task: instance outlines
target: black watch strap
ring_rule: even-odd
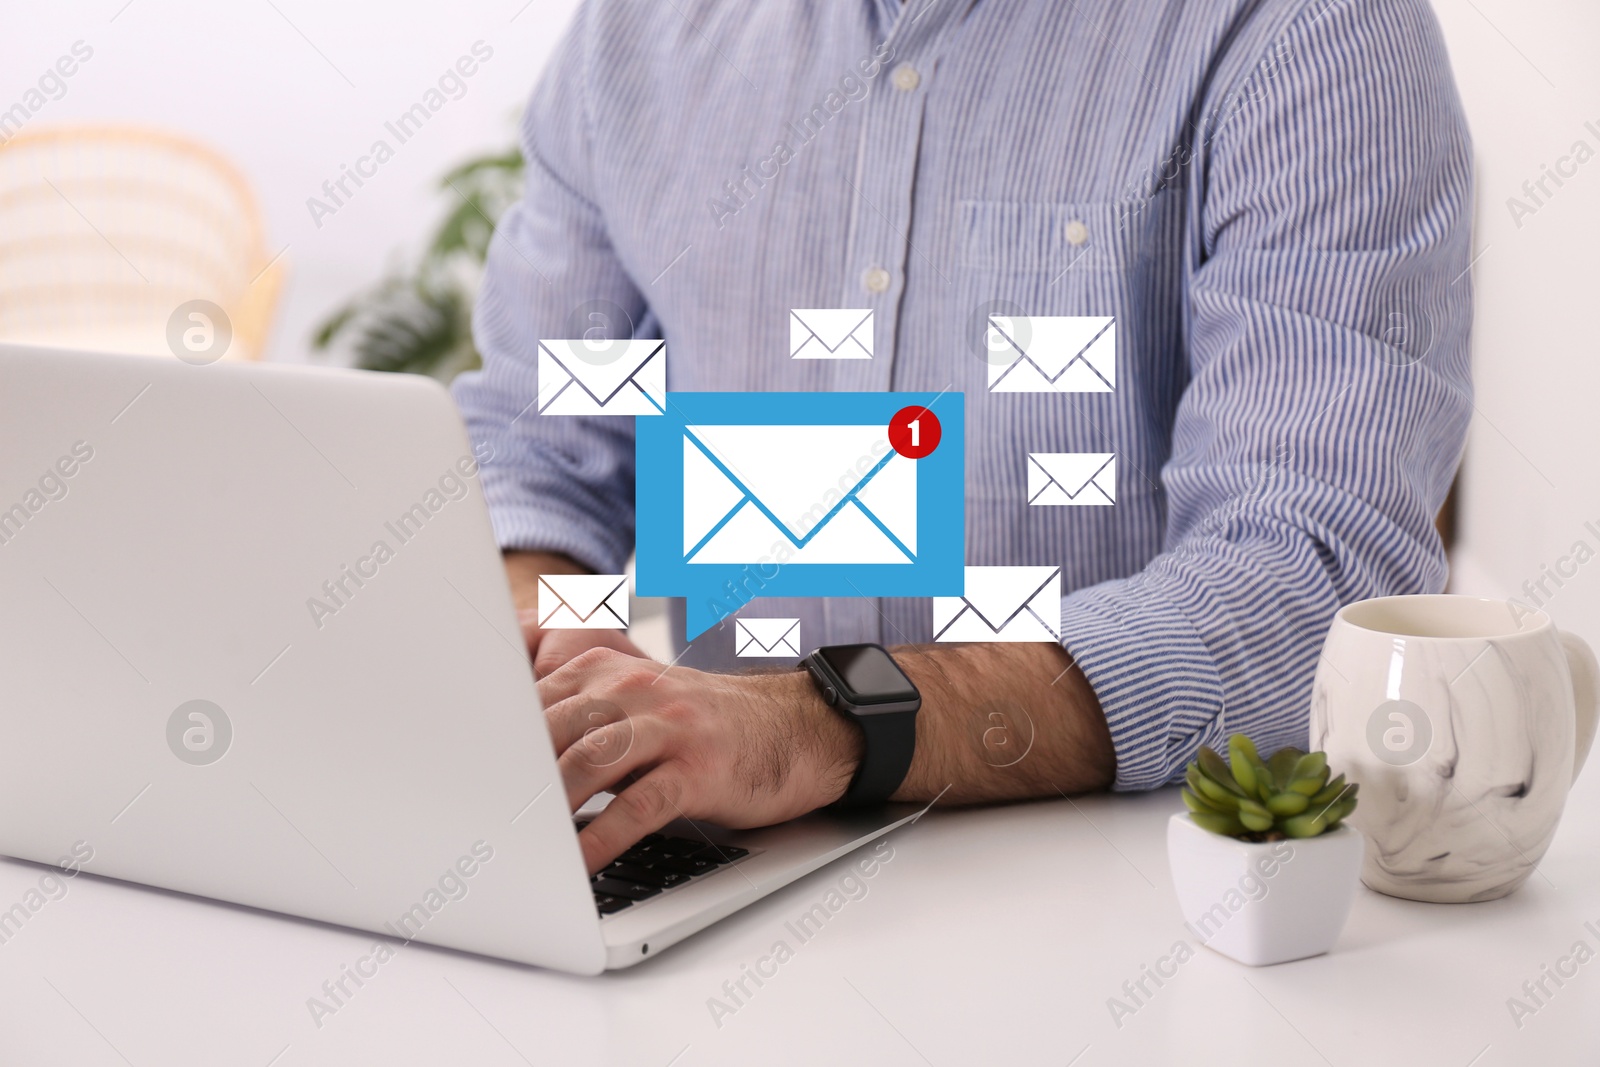
[[[910,679],[894,664],[892,656],[879,645],[844,645],[821,647],[800,661],[826,702],[836,713],[860,726],[864,736],[862,758],[847,789],[834,807],[872,806],[886,802],[900,786],[908,772],[914,756],[916,721],[921,699]],[[875,693],[853,694],[829,659],[834,654],[859,655],[868,649],[885,659],[903,685]]]
[[[911,764],[915,746],[915,711],[896,712],[853,716],[854,721],[863,729],[865,736],[863,758],[848,788],[837,804],[848,807],[874,805],[886,802],[901,785]]]

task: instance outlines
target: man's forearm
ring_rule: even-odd
[[[902,646],[893,650],[896,660],[921,691],[923,702],[917,721],[916,756],[895,800],[930,801],[948,786],[942,802],[969,803],[1074,794],[1108,788],[1114,780],[1116,761],[1109,729],[1095,695],[1084,676],[1060,647],[1041,643]]]

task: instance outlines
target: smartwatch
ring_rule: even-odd
[[[874,643],[820,647],[799,663],[809,674],[827,704],[844,717],[862,727],[866,743],[860,765],[838,806],[858,806],[884,803],[899,788],[910,766],[915,746],[915,719],[921,703],[920,693],[884,648]]]

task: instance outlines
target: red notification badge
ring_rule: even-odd
[[[888,439],[896,453],[911,459],[922,459],[933,453],[941,440],[942,428],[938,419],[930,410],[924,407],[910,406],[897,411],[888,424]]]

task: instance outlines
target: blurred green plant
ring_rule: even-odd
[[[1357,806],[1358,785],[1346,782],[1343,773],[1330,782],[1328,761],[1324,752],[1307,753],[1295,747],[1282,748],[1264,761],[1248,737],[1237,733],[1229,739],[1229,761],[1206,745],[1199,748],[1198,759],[1187,764],[1183,799],[1193,821],[1210,832],[1252,841],[1316,837],[1337,827]]]
[[[524,163],[516,149],[467,160],[442,177],[437,188],[448,196],[452,206],[412,267],[399,267],[334,311],[315,329],[312,346],[323,352],[337,343],[349,344],[355,365],[368,370],[428,374],[447,382],[461,372],[478,367],[482,361],[472,339],[471,315],[495,221],[519,196]]]

